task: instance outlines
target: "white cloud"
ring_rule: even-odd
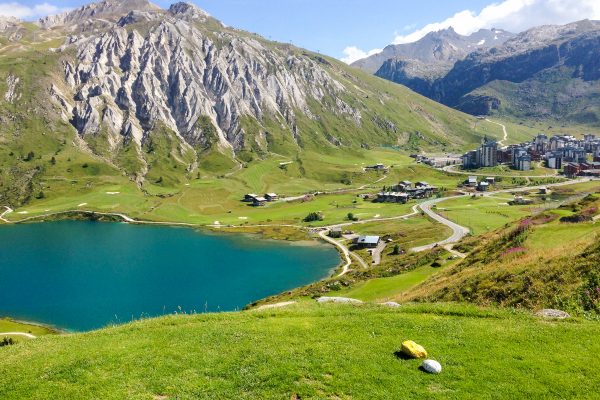
[[[350,64],[361,59],[381,52],[383,49],[374,49],[367,52],[360,49],[355,46],[350,46],[345,48],[343,52],[346,56],[341,58],[341,61],[346,62],[344,63]]]
[[[68,10],[68,8],[58,6],[45,2],[29,6],[16,2],[10,2],[8,3],[0,3],[0,15],[2,16],[13,17],[21,19],[28,20],[50,15],[57,14]]]
[[[429,24],[406,35],[397,35],[393,42],[395,44],[411,43],[420,39],[429,33],[452,27],[460,34],[467,35],[483,28],[500,28],[514,32],[520,32],[535,26],[547,24],[563,24],[583,19],[600,19],[600,1],[596,0],[505,0],[498,3],[494,3],[486,7],[478,13],[468,10],[461,11],[443,21]]]

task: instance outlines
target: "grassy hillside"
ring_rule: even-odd
[[[462,262],[433,277],[409,293],[408,299],[419,299],[427,301],[468,301],[477,303],[530,308],[555,307],[568,310],[575,313],[595,315],[600,309],[600,246],[598,240],[600,233],[600,226],[594,219],[598,212],[600,197],[596,195],[588,195],[582,200],[562,206],[557,209],[523,219],[516,224],[512,224],[489,235],[468,241],[457,247],[462,251],[470,251],[468,257]]]
[[[506,81],[494,81],[483,86],[474,91],[473,95],[489,96],[500,100],[500,106],[496,113],[500,115],[524,119],[541,120],[545,119],[557,123],[587,125],[591,128],[597,130],[600,122],[600,109],[597,98],[600,91],[598,83],[594,81],[587,81],[578,77],[575,68],[563,67],[540,72],[529,79],[518,83]]]
[[[85,334],[48,337],[0,349],[0,397],[4,399],[81,398],[128,399],[214,399],[218,398],[263,399],[383,399],[393,398],[468,399],[497,398],[592,398],[600,389],[600,381],[592,361],[600,346],[597,340],[598,323],[586,321],[549,322],[521,313],[453,305],[408,305],[396,310],[377,306],[319,305],[312,302],[293,305],[286,309],[189,316],[174,316],[145,321]],[[395,354],[405,339],[412,339],[424,345],[432,358],[439,360],[445,369],[441,375],[427,375],[419,370],[420,361],[399,359]]]

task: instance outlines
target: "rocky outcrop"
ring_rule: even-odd
[[[21,22],[21,21],[15,18],[11,17],[0,16],[0,32],[4,32],[10,29],[12,29],[19,26]]]
[[[17,89],[17,87],[20,81],[20,78],[12,74],[9,74],[6,80],[7,90],[5,93],[4,98],[8,103],[13,103],[20,98],[21,94]]]
[[[296,112],[312,117],[309,104],[311,100],[328,104],[332,112],[350,120],[357,126],[361,124],[361,114],[338,96],[345,91],[344,86],[330,75],[319,60],[293,50],[269,46],[262,40],[224,28],[209,32],[199,23],[212,17],[190,4],[177,3],[167,11],[148,9],[132,11],[121,17],[104,32],[97,35],[72,35],[61,49],[64,53],[75,47],[77,57],[64,63],[65,80],[75,94],[71,122],[82,135],[97,133],[106,127],[111,133],[132,139],[140,146],[145,136],[159,124],[168,128],[189,145],[205,144],[208,140],[198,122],[207,118],[216,130],[218,144],[223,148],[242,149],[245,133],[240,122],[246,115],[260,122],[267,117],[287,126],[295,139],[301,134],[296,123]],[[62,23],[80,17],[64,16],[58,19]],[[84,6],[75,16],[91,14]],[[109,12],[106,3],[93,9]],[[140,22],[144,23],[144,29],[137,29]],[[323,102],[325,96],[333,100]]]
[[[72,29],[87,23],[94,22],[103,22],[107,25],[133,10],[140,11],[157,11],[161,9],[158,6],[154,5],[147,0],[107,0],[96,3],[88,4],[74,10],[55,15],[44,17],[37,22],[40,27],[47,29],[58,27],[68,27]]]

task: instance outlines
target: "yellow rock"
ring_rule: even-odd
[[[414,341],[409,340],[403,342],[402,345],[401,352],[407,356],[414,358],[427,358],[427,353],[424,347],[414,342]]]

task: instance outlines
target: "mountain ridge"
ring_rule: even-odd
[[[406,86],[429,98],[473,115],[487,115],[495,113],[505,116],[526,119],[563,119],[571,123],[600,124],[600,104],[596,100],[600,85],[600,80],[595,59],[599,49],[600,21],[583,20],[564,25],[546,25],[532,28],[510,38],[500,45],[485,49],[478,49],[440,69],[435,65],[394,58],[387,59],[375,74],[380,77]]]
[[[450,67],[455,62],[472,52],[482,48],[489,48],[500,44],[514,36],[512,33],[499,29],[481,29],[469,35],[460,35],[452,27],[429,33],[417,41],[411,43],[385,46],[384,51],[353,63],[352,66],[359,68],[370,73],[376,73],[386,61],[392,59],[397,60],[418,62],[433,65],[433,70],[440,69],[444,70]]]

